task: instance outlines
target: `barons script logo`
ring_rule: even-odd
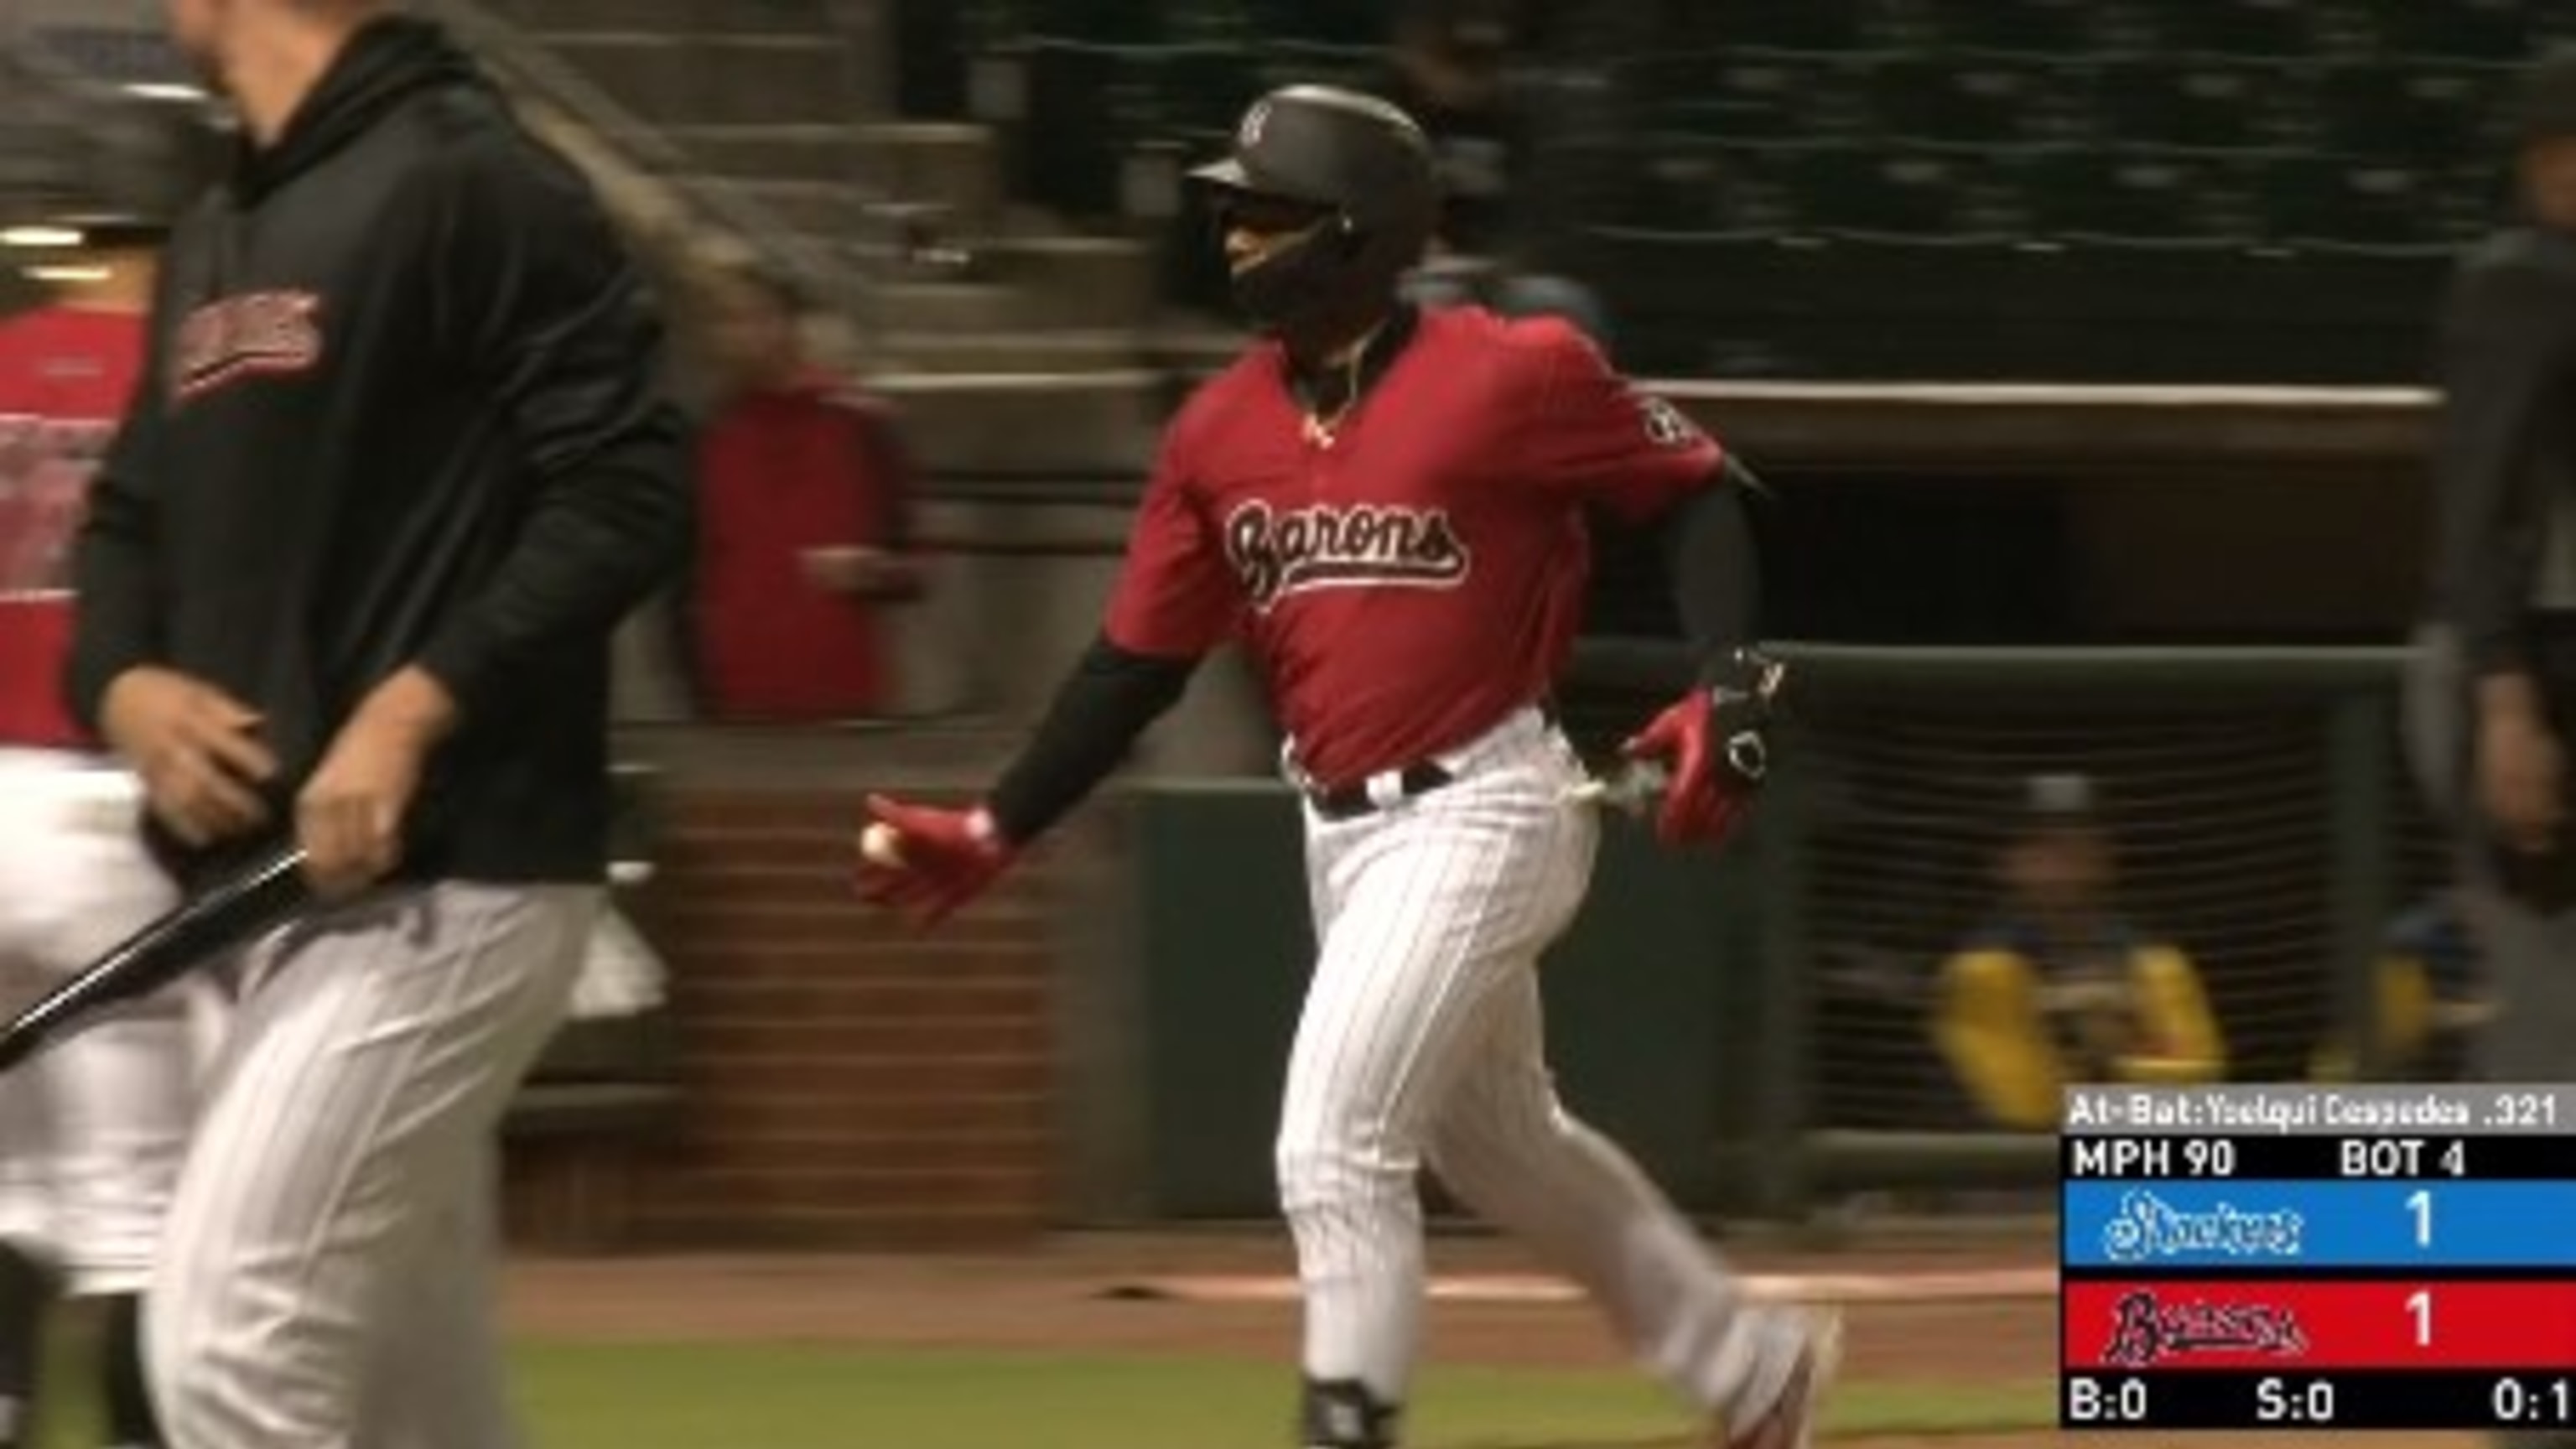
[[[2174,1208],[2149,1191],[2136,1190],[2124,1196],[2121,1213],[2105,1225],[2102,1236],[2104,1253],[2115,1262],[2132,1262],[2145,1258],[2215,1252],[2233,1257],[2297,1257],[2302,1250],[2303,1216],[2292,1210],[2247,1214],[2222,1201],[2209,1213],[2186,1213]]]
[[[1224,541],[1228,558],[1256,610],[1266,610],[1281,597],[1305,589],[1362,584],[1442,588],[1455,586],[1469,571],[1471,557],[1444,510],[1364,505],[1317,505],[1276,514],[1268,504],[1255,501],[1238,506],[1225,520]]]
[[[2259,1304],[2161,1303],[2153,1292],[2141,1289],[2123,1296],[2116,1306],[2113,1334],[2105,1356],[2111,1364],[2134,1367],[2189,1353],[2233,1350],[2287,1356],[2303,1354],[2309,1346],[2304,1332],[2288,1309]]]
[[[242,378],[260,375],[288,375],[308,370],[320,360],[323,342],[316,318],[322,300],[315,294],[298,291],[267,291],[219,299],[196,308],[181,325],[175,343],[175,393],[181,401],[198,399]]]

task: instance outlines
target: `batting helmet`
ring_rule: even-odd
[[[1302,314],[1391,290],[1397,277],[1420,260],[1437,223],[1439,191],[1430,144],[1419,126],[1395,105],[1355,91],[1323,85],[1296,85],[1270,92],[1251,104],[1238,123],[1229,155],[1189,173],[1195,182],[1219,194],[1265,197],[1315,208],[1322,216],[1302,234],[1235,273],[1237,299],[1265,326],[1291,325]]]

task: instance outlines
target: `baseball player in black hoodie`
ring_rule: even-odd
[[[152,839],[174,875],[191,883],[290,838],[304,845],[320,907],[232,962],[239,1012],[172,1206],[145,1312],[147,1365],[166,1436],[177,1449],[480,1449],[512,1443],[489,1307],[493,1130],[511,1091],[562,1016],[605,877],[607,642],[618,619],[680,566],[690,524],[683,423],[655,389],[660,334],[636,271],[581,178],[524,132],[441,31],[368,0],[171,0],[174,36],[236,107],[245,135],[231,175],[175,230],[155,301],[145,377],[95,483],[77,551],[71,706],[142,774]]]

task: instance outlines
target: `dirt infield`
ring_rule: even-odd
[[[1173,1274],[1280,1274],[1291,1268],[1282,1238],[1256,1234],[1068,1237],[1037,1253],[1004,1256],[696,1257],[521,1261],[512,1267],[507,1304],[514,1328],[544,1336],[602,1340],[822,1341],[881,1347],[998,1348],[1191,1353],[1285,1361],[1293,1351],[1296,1309],[1290,1303],[1144,1300],[1114,1296],[1117,1285]],[[1877,1383],[2031,1382],[2052,1372],[2057,1328],[2054,1300],[2024,1292],[1983,1300],[1863,1301],[1850,1304],[1851,1377]],[[1429,1352],[1445,1362],[1617,1368],[1623,1360],[1590,1310],[1565,1302],[1478,1303],[1433,1298]],[[1745,1251],[1739,1264],[1764,1273],[1907,1273],[2046,1268],[2045,1242],[2032,1247],[1917,1245],[1824,1255]],[[1435,1274],[1527,1273],[1531,1265],[1508,1247],[1486,1239],[1442,1239],[1432,1253]],[[2006,1449],[2077,1442],[2136,1445],[2135,1437],[2041,1433],[1857,1440],[1878,1449],[1937,1444],[1947,1449]],[[2471,1435],[2373,1436],[2378,1449],[2466,1449],[2481,1442]],[[2196,1449],[2277,1442],[2280,1436],[2193,1436]]]

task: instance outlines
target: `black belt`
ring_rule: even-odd
[[[1315,814],[1321,819],[1338,822],[1362,817],[1381,809],[1380,803],[1372,798],[1364,782],[1331,790],[1311,789],[1306,792],[1307,799]],[[1451,771],[1435,762],[1423,761],[1404,768],[1399,777],[1399,799],[1410,799],[1453,783],[1456,778]]]

